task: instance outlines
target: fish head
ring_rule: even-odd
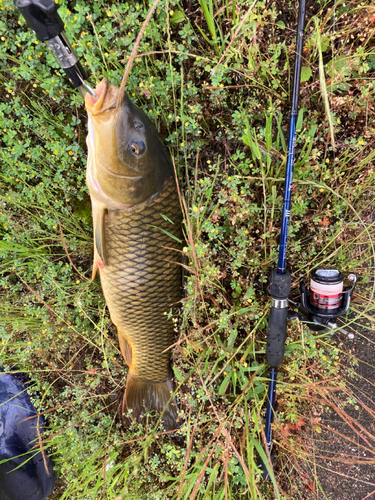
[[[89,119],[89,132],[87,140],[90,158],[87,177],[90,191],[95,191],[95,196],[112,200],[118,204],[131,207],[145,202],[162,190],[165,182],[173,175],[173,165],[155,126],[142,110],[132,103],[125,91],[116,111],[116,106],[119,94],[119,88],[112,84],[105,78],[95,89],[96,98],[86,93],[85,104]]]

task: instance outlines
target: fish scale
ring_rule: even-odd
[[[181,266],[176,263],[179,259],[179,251],[181,245],[162,230],[174,235],[178,239],[182,239],[181,226],[181,211],[174,178],[170,178],[161,193],[148,204],[129,210],[108,210],[104,218],[106,264],[100,271],[101,283],[106,301],[112,320],[118,329],[119,337],[125,340],[131,347],[131,369],[134,378],[155,383],[165,380],[171,376],[170,359],[170,350],[164,352],[174,341],[175,334],[173,321],[167,315],[171,308],[175,308],[181,297]],[[163,218],[161,214],[165,215],[173,224]]]

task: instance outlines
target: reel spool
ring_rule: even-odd
[[[343,294],[342,295],[343,289],[344,277],[338,270],[330,269],[317,269],[312,272],[310,282],[310,304],[318,310],[324,313],[334,311],[341,306]]]
[[[319,268],[311,272],[310,283],[310,289],[306,288],[305,279],[302,279],[300,283],[301,295],[301,304],[308,313],[307,320],[310,323],[309,328],[316,331],[323,329],[336,318],[344,314],[348,311],[352,294],[358,277],[353,273],[346,278],[351,282],[350,288],[344,287],[344,277],[338,270],[329,268]]]

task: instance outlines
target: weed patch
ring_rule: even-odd
[[[268,276],[277,258],[290,93],[295,44],[295,13],[293,4],[203,0],[197,3],[161,1],[147,27],[127,81],[127,92],[155,123],[175,162],[184,213],[184,248],[185,290],[172,357],[181,427],[174,435],[163,430],[159,415],[146,415],[142,424],[122,425],[119,413],[126,371],[98,280],[91,283],[92,247],[91,207],[85,180],[86,148],[86,119],[81,96],[70,88],[49,51],[39,43],[9,0],[0,3],[0,128],[1,132],[0,285],[0,362],[8,371],[25,371],[33,382],[32,401],[49,422],[42,446],[51,450],[59,480],[52,498],[90,500],[98,498],[170,499],[310,498],[317,485],[317,473],[305,441],[309,433],[321,434],[326,406],[345,413],[355,399],[344,381],[356,358],[327,334],[314,334],[298,322],[290,324],[279,384],[274,433],[278,456],[271,482],[262,482],[256,463],[263,452],[265,404],[268,372],[265,360],[266,328],[270,304],[267,295]],[[297,282],[316,266],[336,266],[344,272],[357,272],[360,284],[353,300],[352,315],[344,319],[344,328],[373,328],[374,242],[374,52],[372,11],[358,2],[316,2],[310,7],[305,44],[292,212],[289,242],[288,267],[293,275],[293,299],[298,300]],[[95,84],[105,76],[119,86],[132,47],[149,9],[148,3],[80,2],[59,2],[66,33]]]

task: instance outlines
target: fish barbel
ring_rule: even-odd
[[[141,109],[134,105],[125,92],[117,112],[115,110],[119,89],[105,78],[95,89],[98,98],[86,94],[85,103],[89,118],[87,180],[91,198],[94,230],[94,255],[93,278],[98,270],[105,299],[113,322],[117,328],[121,352],[129,367],[123,404],[123,412],[132,409],[132,416],[138,420],[144,411],[155,410],[163,412],[163,422],[166,429],[177,429],[177,412],[175,400],[168,404],[173,388],[170,350],[166,351],[175,340],[174,323],[167,313],[176,307],[181,298],[181,266],[177,264],[182,234],[181,228],[182,216],[172,162],[154,125]]]

